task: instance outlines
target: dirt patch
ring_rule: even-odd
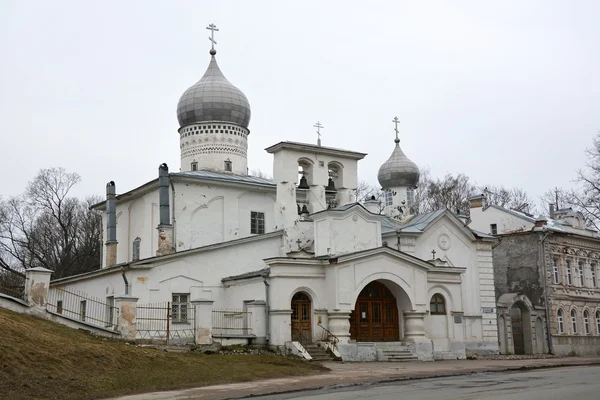
[[[0,394],[2,400],[33,399],[97,399],[127,394],[166,390],[279,377],[309,375],[327,370],[322,366],[297,359],[277,355],[219,354],[204,355],[198,352],[171,352],[94,336],[48,321],[0,309]]]

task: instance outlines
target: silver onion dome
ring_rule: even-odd
[[[395,148],[390,157],[380,168],[378,174],[378,180],[382,188],[387,189],[397,187],[417,187],[420,174],[417,165],[413,162],[404,154],[399,145],[399,139],[396,138],[395,143],[396,143]]]
[[[220,70],[215,58],[216,50],[210,50],[211,58],[208,68],[203,76],[199,81],[184,92],[179,101],[177,108],[177,114],[180,127],[199,122],[221,121],[233,123],[248,129],[251,115],[250,105],[244,93],[228,81]]]

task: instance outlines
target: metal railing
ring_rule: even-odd
[[[157,303],[138,304],[136,307],[136,316],[137,338],[144,340],[164,342],[166,344],[187,342],[194,339],[195,323],[195,310],[193,305],[188,303],[181,303],[161,302]]]
[[[25,275],[14,271],[4,270],[0,270],[0,292],[9,296],[22,300],[26,301],[25,294],[25,284],[26,280]]]
[[[224,337],[231,336],[244,336],[251,335],[252,331],[251,322],[251,312],[240,309],[217,309],[212,311],[212,335]]]
[[[114,297],[109,296],[105,299],[93,297],[84,292],[69,288],[62,288],[54,287],[49,290],[47,303],[46,307],[48,311],[73,319],[90,324],[109,329],[117,330],[118,310],[115,306]]]
[[[318,322],[318,326],[322,329],[321,333],[322,333],[321,337],[321,341],[331,343],[332,347],[337,350],[337,345],[339,342],[339,338],[324,327],[319,323]]]

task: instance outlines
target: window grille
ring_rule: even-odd
[[[265,232],[265,214],[262,212],[258,212],[252,211],[251,214],[251,234],[264,234]]]
[[[415,202],[415,195],[414,188],[408,188],[407,191],[407,201],[408,205],[413,205]]]
[[[188,323],[188,304],[189,294],[172,294],[172,322],[177,323]]]

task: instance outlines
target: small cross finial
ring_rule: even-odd
[[[214,49],[214,45],[217,44],[217,43],[214,38],[214,32],[219,30],[216,26],[215,24],[211,23],[206,29],[211,31],[211,35],[209,38],[209,39],[211,42],[211,52],[210,50],[211,55],[212,55],[216,54],[216,50]]]
[[[320,147],[321,144],[321,136],[320,129],[325,127],[321,125],[319,121],[316,121],[318,122],[314,125],[312,126],[317,128],[318,140],[317,142]]]
[[[394,129],[396,134],[395,143],[399,143],[400,141],[398,136],[399,132],[398,127],[398,123],[400,122],[397,116],[395,117],[394,117],[393,121],[395,125],[395,127]]]
[[[435,250],[432,250],[432,260],[435,260],[435,256],[436,252]]]

